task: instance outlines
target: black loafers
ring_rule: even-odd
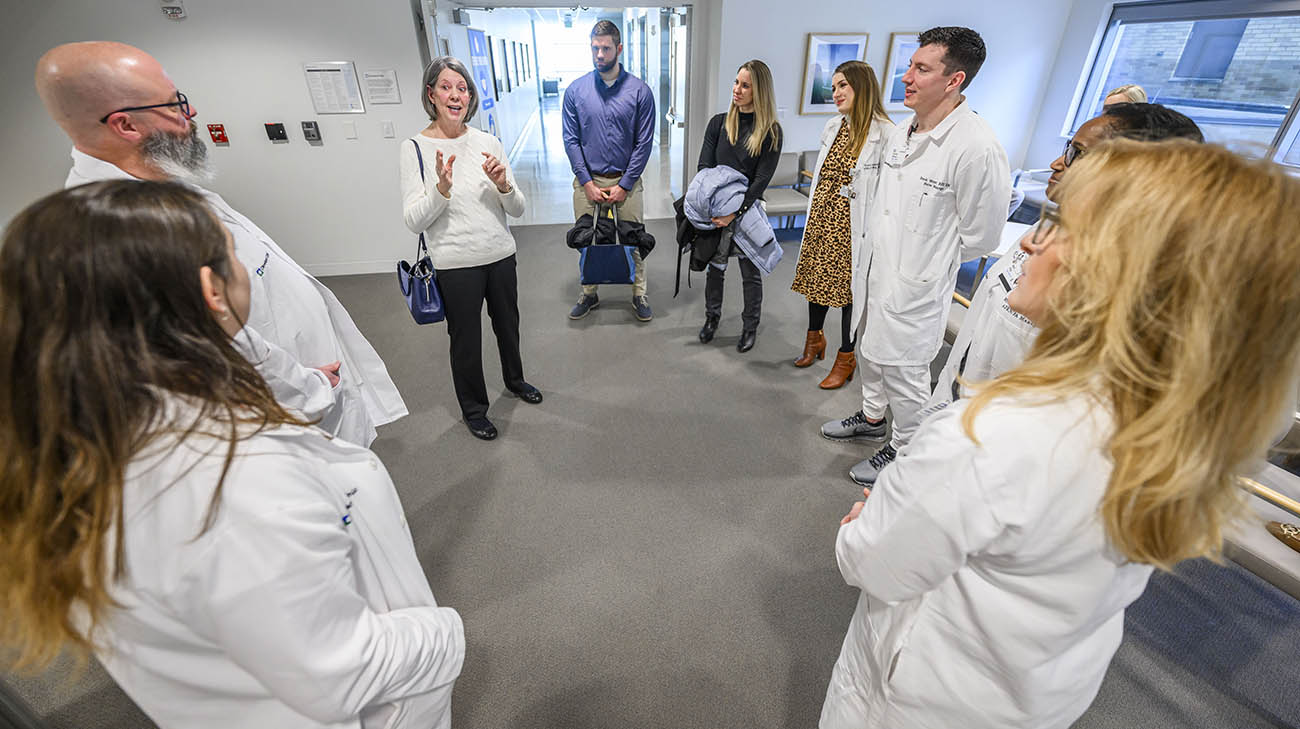
[[[706,316],[706,320],[699,333],[699,341],[702,343],[708,343],[712,341],[715,335],[719,322],[719,318],[714,316]]]
[[[523,388],[517,391],[511,392],[525,402],[531,404],[540,404],[543,400],[543,395],[537,388],[528,383],[524,383]]]
[[[744,330],[737,343],[737,352],[744,353],[750,351],[754,346],[756,342],[756,330]]]
[[[496,438],[498,434],[496,427],[486,418],[472,418],[465,421],[468,429],[474,437],[484,440],[492,440]]]

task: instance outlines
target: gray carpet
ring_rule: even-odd
[[[478,442],[459,421],[447,363],[447,339],[443,325],[419,327],[410,322],[391,275],[341,277],[327,280],[388,363],[412,415],[382,429],[374,446],[398,485],[421,558],[439,602],[459,608],[467,626],[468,654],[454,697],[453,720],[457,727],[815,727],[824,691],[856,598],[837,574],[832,547],[839,519],[859,492],[844,475],[868,448],[825,441],[816,430],[822,420],[849,415],[859,405],[857,382],[836,393],[817,389],[830,360],[803,371],[790,366],[805,336],[806,304],[789,290],[798,245],[786,245],[786,259],[766,284],[763,322],[754,351],[736,353],[741,296],[738,278],[729,280],[722,324],[712,345],[698,344],[704,279],[671,300],[675,251],[670,224],[654,223],[660,247],[648,260],[653,321],[642,325],[632,317],[629,286],[603,288],[600,308],[578,323],[565,316],[577,296],[575,254],[562,245],[563,226],[517,228],[524,362],[527,378],[546,395],[538,407],[499,395],[488,413],[502,431],[497,442]],[[1130,640],[1121,651],[1097,704],[1078,727],[1276,726],[1271,712],[1228,690],[1202,691],[1214,677],[1182,667],[1176,656]],[[11,681],[52,727],[140,727],[147,723],[96,667],[72,687],[43,679]],[[485,369],[491,393],[503,393],[495,348],[485,316]],[[1186,711],[1189,692],[1210,711]]]

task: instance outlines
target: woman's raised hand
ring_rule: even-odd
[[[489,153],[483,152],[485,159],[482,167],[487,176],[495,185],[500,193],[504,194],[510,192],[510,188],[507,176],[507,168],[502,162]]]
[[[435,165],[435,170],[438,180],[436,186],[439,193],[446,198],[450,197],[449,193],[452,186],[452,166],[457,156],[453,154],[444,161],[443,153],[439,150],[436,154]]]

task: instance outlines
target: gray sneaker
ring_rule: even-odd
[[[821,433],[825,438],[833,440],[879,440],[885,437],[887,430],[886,422],[883,418],[877,423],[870,423],[866,418],[863,412],[859,410],[847,419],[826,422],[821,427]]]
[[[849,476],[855,483],[865,486],[873,486],[882,470],[896,459],[897,453],[891,444],[885,444],[870,458],[854,466],[849,472]]]
[[[654,317],[648,301],[648,297],[644,295],[639,295],[632,298],[632,302],[636,318],[642,322],[648,322]]]
[[[593,309],[599,306],[598,295],[589,295],[583,294],[569,313],[569,318],[575,320],[583,318]]]

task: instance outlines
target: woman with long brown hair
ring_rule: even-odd
[[[1007,305],[1042,328],[1025,362],[930,417],[841,523],[836,550],[841,573],[863,592],[831,680],[820,723],[823,729],[867,725],[1066,729],[1089,707],[1122,637],[1124,609],[1142,593],[1153,568],[1169,569],[1180,560],[1219,553],[1224,527],[1244,503],[1235,480],[1261,463],[1282,415],[1293,406],[1300,339],[1300,185],[1272,163],[1243,160],[1224,149],[1185,141],[1143,143],[1106,141],[1075,161],[1059,189],[1060,215],[1050,214],[1020,243],[1030,257]]]
[[[437,606],[416,556],[392,482],[375,456],[365,448],[334,439],[278,405],[266,383],[232,344],[249,311],[249,280],[225,230],[197,194],[178,184],[117,180],[72,188],[37,201],[11,221],[0,249],[0,524],[0,644],[16,668],[42,667],[66,647],[95,652],[126,693],[161,727],[323,726],[361,718],[361,726],[448,726],[451,687],[463,660],[463,629],[456,611]]]
[[[808,300],[809,322],[803,353],[794,362],[795,367],[807,367],[824,357],[827,344],[822,329],[830,307],[841,308],[841,343],[832,370],[820,383],[822,389],[837,389],[852,379],[856,366],[853,325],[855,300],[859,309],[865,297],[864,281],[854,281],[853,272],[864,242],[866,216],[879,170],[880,147],[892,123],[884,111],[880,87],[873,68],[862,61],[847,61],[837,67],[832,77],[833,98],[839,115],[829,120],[823,131],[802,242],[792,288]]]

